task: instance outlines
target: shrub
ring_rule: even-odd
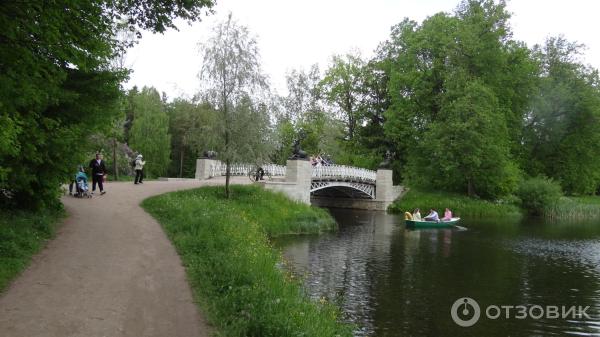
[[[521,200],[522,207],[530,213],[534,215],[539,215],[543,214],[545,209],[550,207],[556,204],[562,195],[562,191],[560,185],[551,179],[544,177],[536,177],[525,180],[521,183],[518,189],[517,194]]]

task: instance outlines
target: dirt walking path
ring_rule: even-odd
[[[27,270],[22,273],[0,297],[0,335],[4,337],[66,336],[133,336],[137,337],[148,336],[166,337],[177,336],[209,336],[209,329],[193,300],[180,259],[159,224],[138,205],[146,197],[175,190],[199,187],[209,183],[197,181],[150,181],[140,185],[122,182],[106,184],[107,194],[89,199],[79,199],[67,196],[63,198],[68,215],[53,241],[35,257]],[[223,179],[210,180],[210,184],[221,184]]]

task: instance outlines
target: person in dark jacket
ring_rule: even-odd
[[[104,191],[103,184],[104,175],[106,174],[106,170],[105,163],[102,159],[102,154],[96,153],[96,158],[91,160],[89,166],[92,172],[92,194],[96,189],[96,185],[97,183],[101,194],[107,193]]]

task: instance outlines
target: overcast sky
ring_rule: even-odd
[[[230,11],[238,22],[248,27],[257,39],[261,54],[263,70],[270,80],[271,87],[281,94],[286,93],[285,74],[292,69],[308,69],[313,63],[318,63],[322,72],[327,68],[332,55],[357,50],[367,59],[371,57],[375,48],[389,37],[390,27],[407,17],[418,22],[440,11],[452,12],[460,0],[294,0],[217,0],[214,14],[191,26],[184,23],[179,24],[179,31],[169,31],[162,35],[145,34],[139,44],[130,50],[127,57],[127,65],[134,70],[126,87],[139,86],[152,86],[167,93],[170,99],[181,96],[190,97],[200,90],[198,75],[203,60],[198,51],[198,43],[205,41],[215,23],[224,20]],[[543,42],[549,36],[564,35],[568,40],[586,44],[584,62],[600,69],[600,46],[597,35],[600,31],[600,22],[597,18],[600,2],[593,0],[513,0],[508,2],[508,9],[512,14],[511,25],[514,38],[525,42],[530,46]]]

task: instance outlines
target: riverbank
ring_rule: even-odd
[[[232,196],[230,200],[224,199],[223,187],[209,187],[181,192],[170,193],[145,200],[141,205],[159,221],[179,253],[187,271],[187,275],[197,300],[209,319],[224,336],[352,336],[350,327],[339,322],[339,310],[329,303],[314,303],[304,294],[301,282],[280,268],[282,261],[279,253],[272,248],[268,238],[287,234],[318,233],[334,229],[336,225],[331,216],[324,210],[293,202],[281,195],[272,193],[253,186],[232,186]]]
[[[45,246],[46,242],[54,236],[56,227],[60,219],[66,214],[61,210],[42,210],[34,212],[0,210],[0,292],[2,292],[14,278],[18,275],[29,265],[31,258]]]
[[[400,214],[407,211],[411,212],[416,208],[420,208],[422,215],[426,214],[430,208],[435,208],[441,215],[446,207],[450,208],[456,216],[463,217],[479,218],[484,217],[520,217],[526,214],[515,201],[494,202],[478,199],[470,198],[463,195],[444,192],[427,192],[411,189],[406,194],[403,198],[394,202],[387,210],[391,213]],[[579,197],[561,197],[557,203],[544,209],[541,216],[549,219],[562,220],[600,219],[600,197],[596,196],[583,196]]]
[[[450,208],[453,212],[455,216],[476,218],[481,217],[521,217],[523,213],[519,206],[510,202],[492,202],[484,200],[471,198],[463,195],[444,192],[427,192],[411,189],[399,200],[396,200],[388,209],[389,212],[399,214],[403,213],[407,211],[412,212],[416,208],[420,208],[422,215],[426,215],[430,208],[436,209],[442,215],[445,208]]]
[[[544,217],[552,219],[565,220],[600,219],[600,196],[582,196],[580,197],[563,197],[554,205],[546,208],[543,213]]]

